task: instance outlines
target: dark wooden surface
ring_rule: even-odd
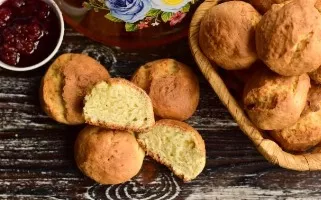
[[[184,183],[173,175],[167,168],[156,163],[149,158],[145,159],[144,166],[139,175],[130,182],[120,185],[109,186],[100,185],[82,175],[75,165],[73,158],[73,145],[78,132],[83,126],[76,126],[72,127],[59,124],[47,117],[39,107],[38,90],[41,78],[49,64],[35,71],[19,73],[0,69],[0,199],[165,199],[277,199],[297,198],[306,199],[321,199],[320,185],[321,181],[321,172],[298,172],[286,170],[270,164],[258,153],[253,145],[241,132],[197,68],[190,53],[186,39],[164,47],[160,47],[135,53],[109,48],[94,42],[67,28],[65,38],[59,54],[67,52],[85,53],[97,59],[108,68],[112,76],[129,78],[137,67],[148,61],[167,57],[174,58],[193,67],[199,77],[201,85],[201,101],[196,113],[188,122],[200,132],[206,142],[207,156],[207,164],[202,174],[196,179],[190,183]]]

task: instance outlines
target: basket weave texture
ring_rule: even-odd
[[[222,102],[228,109],[230,113],[237,123],[244,134],[248,136],[262,155],[270,162],[278,165],[284,168],[300,171],[317,170],[321,170],[321,151],[318,152],[298,154],[293,154],[283,151],[279,145],[271,139],[264,137],[265,134],[255,127],[244,112],[234,97],[233,97],[217,71],[217,67],[213,65],[201,51],[198,41],[200,24],[204,15],[205,15],[210,8],[218,4],[219,0],[205,0],[198,8],[195,13],[191,22],[189,32],[189,42],[192,53],[196,62],[203,74]]]

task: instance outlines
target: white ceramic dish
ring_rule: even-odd
[[[62,43],[64,35],[64,22],[63,18],[62,13],[58,6],[55,2],[54,0],[42,0],[52,7],[55,13],[58,18],[60,26],[60,33],[59,38],[56,45],[54,49],[49,56],[45,58],[45,59],[34,65],[23,67],[19,67],[13,66],[6,64],[1,61],[0,62],[0,67],[10,70],[15,71],[27,71],[35,69],[40,67],[47,63],[48,61],[52,59],[59,49]],[[6,1],[7,0],[0,0],[0,5]]]

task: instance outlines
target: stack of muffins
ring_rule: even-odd
[[[120,78],[111,78],[106,68],[92,58],[84,54],[62,54],[49,68],[43,78],[40,90],[40,97],[44,111],[56,121],[69,125],[89,124],[78,134],[74,150],[76,164],[83,173],[99,183],[106,184],[118,184],[128,181],[140,171],[146,153],[159,162],[167,166],[179,177],[185,181],[189,181],[197,177],[205,166],[206,159],[205,144],[199,133],[187,123],[181,122],[192,116],[196,109],[199,101],[199,84],[196,76],[189,67],[172,59],[163,59],[148,63],[138,69],[131,81]],[[155,122],[155,117],[162,119]]]
[[[321,28],[321,15],[319,11],[321,7],[321,1],[311,0],[295,0],[291,1],[279,0],[252,0],[248,3],[241,1],[229,1],[212,7],[201,23],[199,38],[199,44],[203,52],[211,62],[215,63],[234,77],[234,81],[240,81],[244,83],[241,93],[241,103],[252,122],[260,129],[267,132],[285,151],[298,152],[307,151],[321,142],[321,84]],[[233,79],[229,78],[230,83]]]

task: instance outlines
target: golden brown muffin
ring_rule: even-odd
[[[203,52],[210,61],[214,62],[226,70],[238,70],[250,67],[257,59],[254,36],[255,38],[255,27],[262,17],[253,7],[253,6],[245,2],[239,1],[230,1],[212,7],[204,17],[200,25],[199,40],[199,45]]]
[[[197,177],[201,173],[205,166],[206,160],[206,154],[205,145],[204,141],[201,136],[194,128],[187,124],[183,122],[174,120],[162,119],[164,120],[157,121],[154,127],[150,130],[146,132],[138,134],[138,141],[141,146],[146,150],[147,154],[159,162],[165,165],[171,169],[177,176],[181,178],[185,181],[189,181]]]
[[[289,2],[292,0],[250,0],[250,2],[259,12],[263,14],[270,10],[273,4],[280,4]],[[321,9],[321,0],[317,0],[315,4],[315,6],[319,11],[320,13]]]
[[[317,69],[321,64],[321,41],[320,37],[321,33],[321,16],[317,9],[314,6],[315,0],[308,1],[304,0],[294,0],[284,5],[282,4],[276,4],[272,6],[272,9],[267,12],[257,26],[256,33],[256,46],[259,58],[272,70],[281,75],[288,76],[294,76],[313,71]]]
[[[155,115],[164,118],[180,120],[185,120],[191,117],[195,111],[198,105],[200,93],[199,90],[199,83],[197,77],[190,68],[185,65],[184,64],[172,59],[162,59],[147,63],[139,68],[133,76],[132,78],[132,82],[146,91],[149,95],[152,101]]]
[[[92,126],[87,126],[79,134],[75,143],[74,153],[75,155],[75,160],[78,167],[85,175],[102,184],[119,184],[128,181],[138,173],[141,169],[145,154],[138,144],[134,134],[129,132],[123,131],[109,130]]]
[[[271,131],[271,135],[280,145],[284,150],[291,151],[305,151],[316,145],[321,142],[321,86],[312,86],[309,92],[308,100],[305,109],[300,118],[294,125],[284,129],[283,130]]]
[[[288,1],[290,0],[250,0],[249,2],[261,13],[263,14],[267,12],[269,10],[270,10],[273,4],[280,4]]]
[[[84,123],[84,119],[82,115],[83,99],[88,89],[92,87],[96,83],[103,80],[108,80],[110,76],[107,70],[95,60],[87,55],[79,54],[75,54],[67,53],[69,54],[64,54],[58,57],[55,61],[48,69],[42,80],[42,83],[40,89],[40,97],[43,109],[49,116],[59,122],[71,125],[80,124]]]
[[[293,125],[299,118],[306,104],[308,92],[310,85],[310,80],[307,74],[305,74],[298,76],[289,77],[281,76],[265,68],[262,68],[255,73],[252,78],[246,84],[243,96],[243,100],[246,112],[253,123],[259,128],[265,130],[279,130]]]

